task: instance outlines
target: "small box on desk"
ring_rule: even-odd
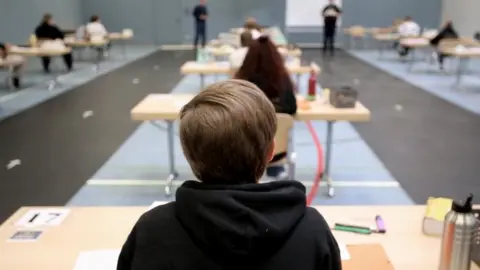
[[[347,245],[347,248],[350,254],[350,260],[342,261],[342,266],[343,270],[394,270],[394,268],[387,256],[382,246],[378,244],[366,244],[364,245]]]
[[[336,108],[354,108],[356,104],[358,97],[358,91],[352,87],[350,86],[339,86],[341,87],[336,87],[330,88],[330,95],[329,99],[332,106]]]

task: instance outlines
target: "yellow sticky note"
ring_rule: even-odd
[[[443,221],[445,217],[445,216],[451,209],[452,204],[453,200],[451,199],[445,198],[441,198],[429,197],[427,201],[427,207],[425,217],[427,218],[431,218],[439,221]]]

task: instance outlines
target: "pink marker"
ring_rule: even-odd
[[[377,232],[380,233],[386,233],[386,229],[385,224],[381,216],[379,215],[378,214],[375,218],[377,228]]]

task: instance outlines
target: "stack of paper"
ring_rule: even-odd
[[[75,265],[74,270],[115,270],[117,265],[118,258],[121,250],[93,250],[89,251],[81,252],[78,257]]]
[[[341,259],[342,261],[346,261],[351,259],[351,257],[346,245],[342,243],[338,243],[338,244],[340,251],[341,255]]]
[[[154,201],[149,207],[147,210],[148,211],[160,205],[162,205],[168,203],[167,201]]]

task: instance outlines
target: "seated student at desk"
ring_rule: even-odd
[[[457,32],[454,28],[452,20],[448,20],[436,36],[432,39],[431,38],[430,44],[435,47],[438,47],[441,41],[445,39],[457,39],[459,36]],[[443,70],[443,66],[444,60],[447,55],[437,52],[433,54],[438,60],[439,66],[441,70]]]
[[[285,66],[284,61],[277,48],[268,36],[262,36],[251,43],[242,65],[235,75],[235,78],[250,81],[260,88],[274,105],[277,113],[284,113],[294,115],[297,110],[297,104],[294,89],[294,85],[288,72]],[[283,166],[271,166],[267,168],[267,176],[279,179],[283,179],[288,176]],[[286,153],[281,153],[274,157],[273,162],[279,161],[285,157]]]
[[[257,22],[254,18],[248,18],[245,23],[244,26],[244,31],[250,31],[254,40],[260,37],[261,35],[261,29]]]
[[[413,19],[409,16],[407,16],[403,22],[398,26],[398,32],[401,38],[410,37],[416,37],[420,35],[421,28],[420,27],[417,23],[413,21]],[[409,53],[410,49],[410,48],[402,46],[399,51],[399,55],[401,56],[405,56]]]
[[[245,31],[241,33],[240,38],[240,45],[241,47],[234,51],[229,57],[229,61],[232,68],[238,68],[241,66],[248,51],[249,46],[253,40],[253,39],[252,35],[250,31]]]
[[[91,16],[90,21],[85,27],[86,36],[89,38],[96,37],[106,38],[108,34],[108,32],[105,27],[101,22],[99,16],[95,15]]]
[[[63,40],[65,36],[63,32],[57,27],[53,21],[53,18],[51,14],[45,14],[40,24],[35,31],[36,38],[40,41],[45,40]],[[63,55],[63,58],[69,72],[73,69],[73,58],[71,53]],[[49,66],[50,68],[51,57],[42,57],[43,68],[46,73],[50,72]]]
[[[258,183],[274,153],[277,122],[274,107],[262,91],[253,84],[242,80],[227,80],[210,85],[197,95],[180,110],[179,135],[183,151],[194,174],[199,181],[187,181],[177,189],[175,201],[159,206],[143,214],[134,226],[121,251],[116,270],[206,269],[211,270],[232,269],[297,270],[341,270],[341,261],[339,247],[326,222],[319,212],[306,206],[306,189],[299,181],[277,181],[266,183]]]
[[[10,55],[9,52],[11,45],[9,44],[4,43],[0,43],[0,61],[5,61],[12,62],[13,69],[13,73],[11,78],[11,82],[14,88],[19,89],[20,87],[20,74],[26,60],[22,57],[17,55]]]
[[[85,27],[85,35],[86,39],[90,39],[95,38],[104,39],[108,37],[108,32],[105,27],[100,20],[99,16],[95,15],[91,16],[90,21]],[[110,43],[107,43],[105,47],[107,48],[107,51],[110,47]],[[96,48],[101,52],[102,52],[104,48],[100,47]]]

